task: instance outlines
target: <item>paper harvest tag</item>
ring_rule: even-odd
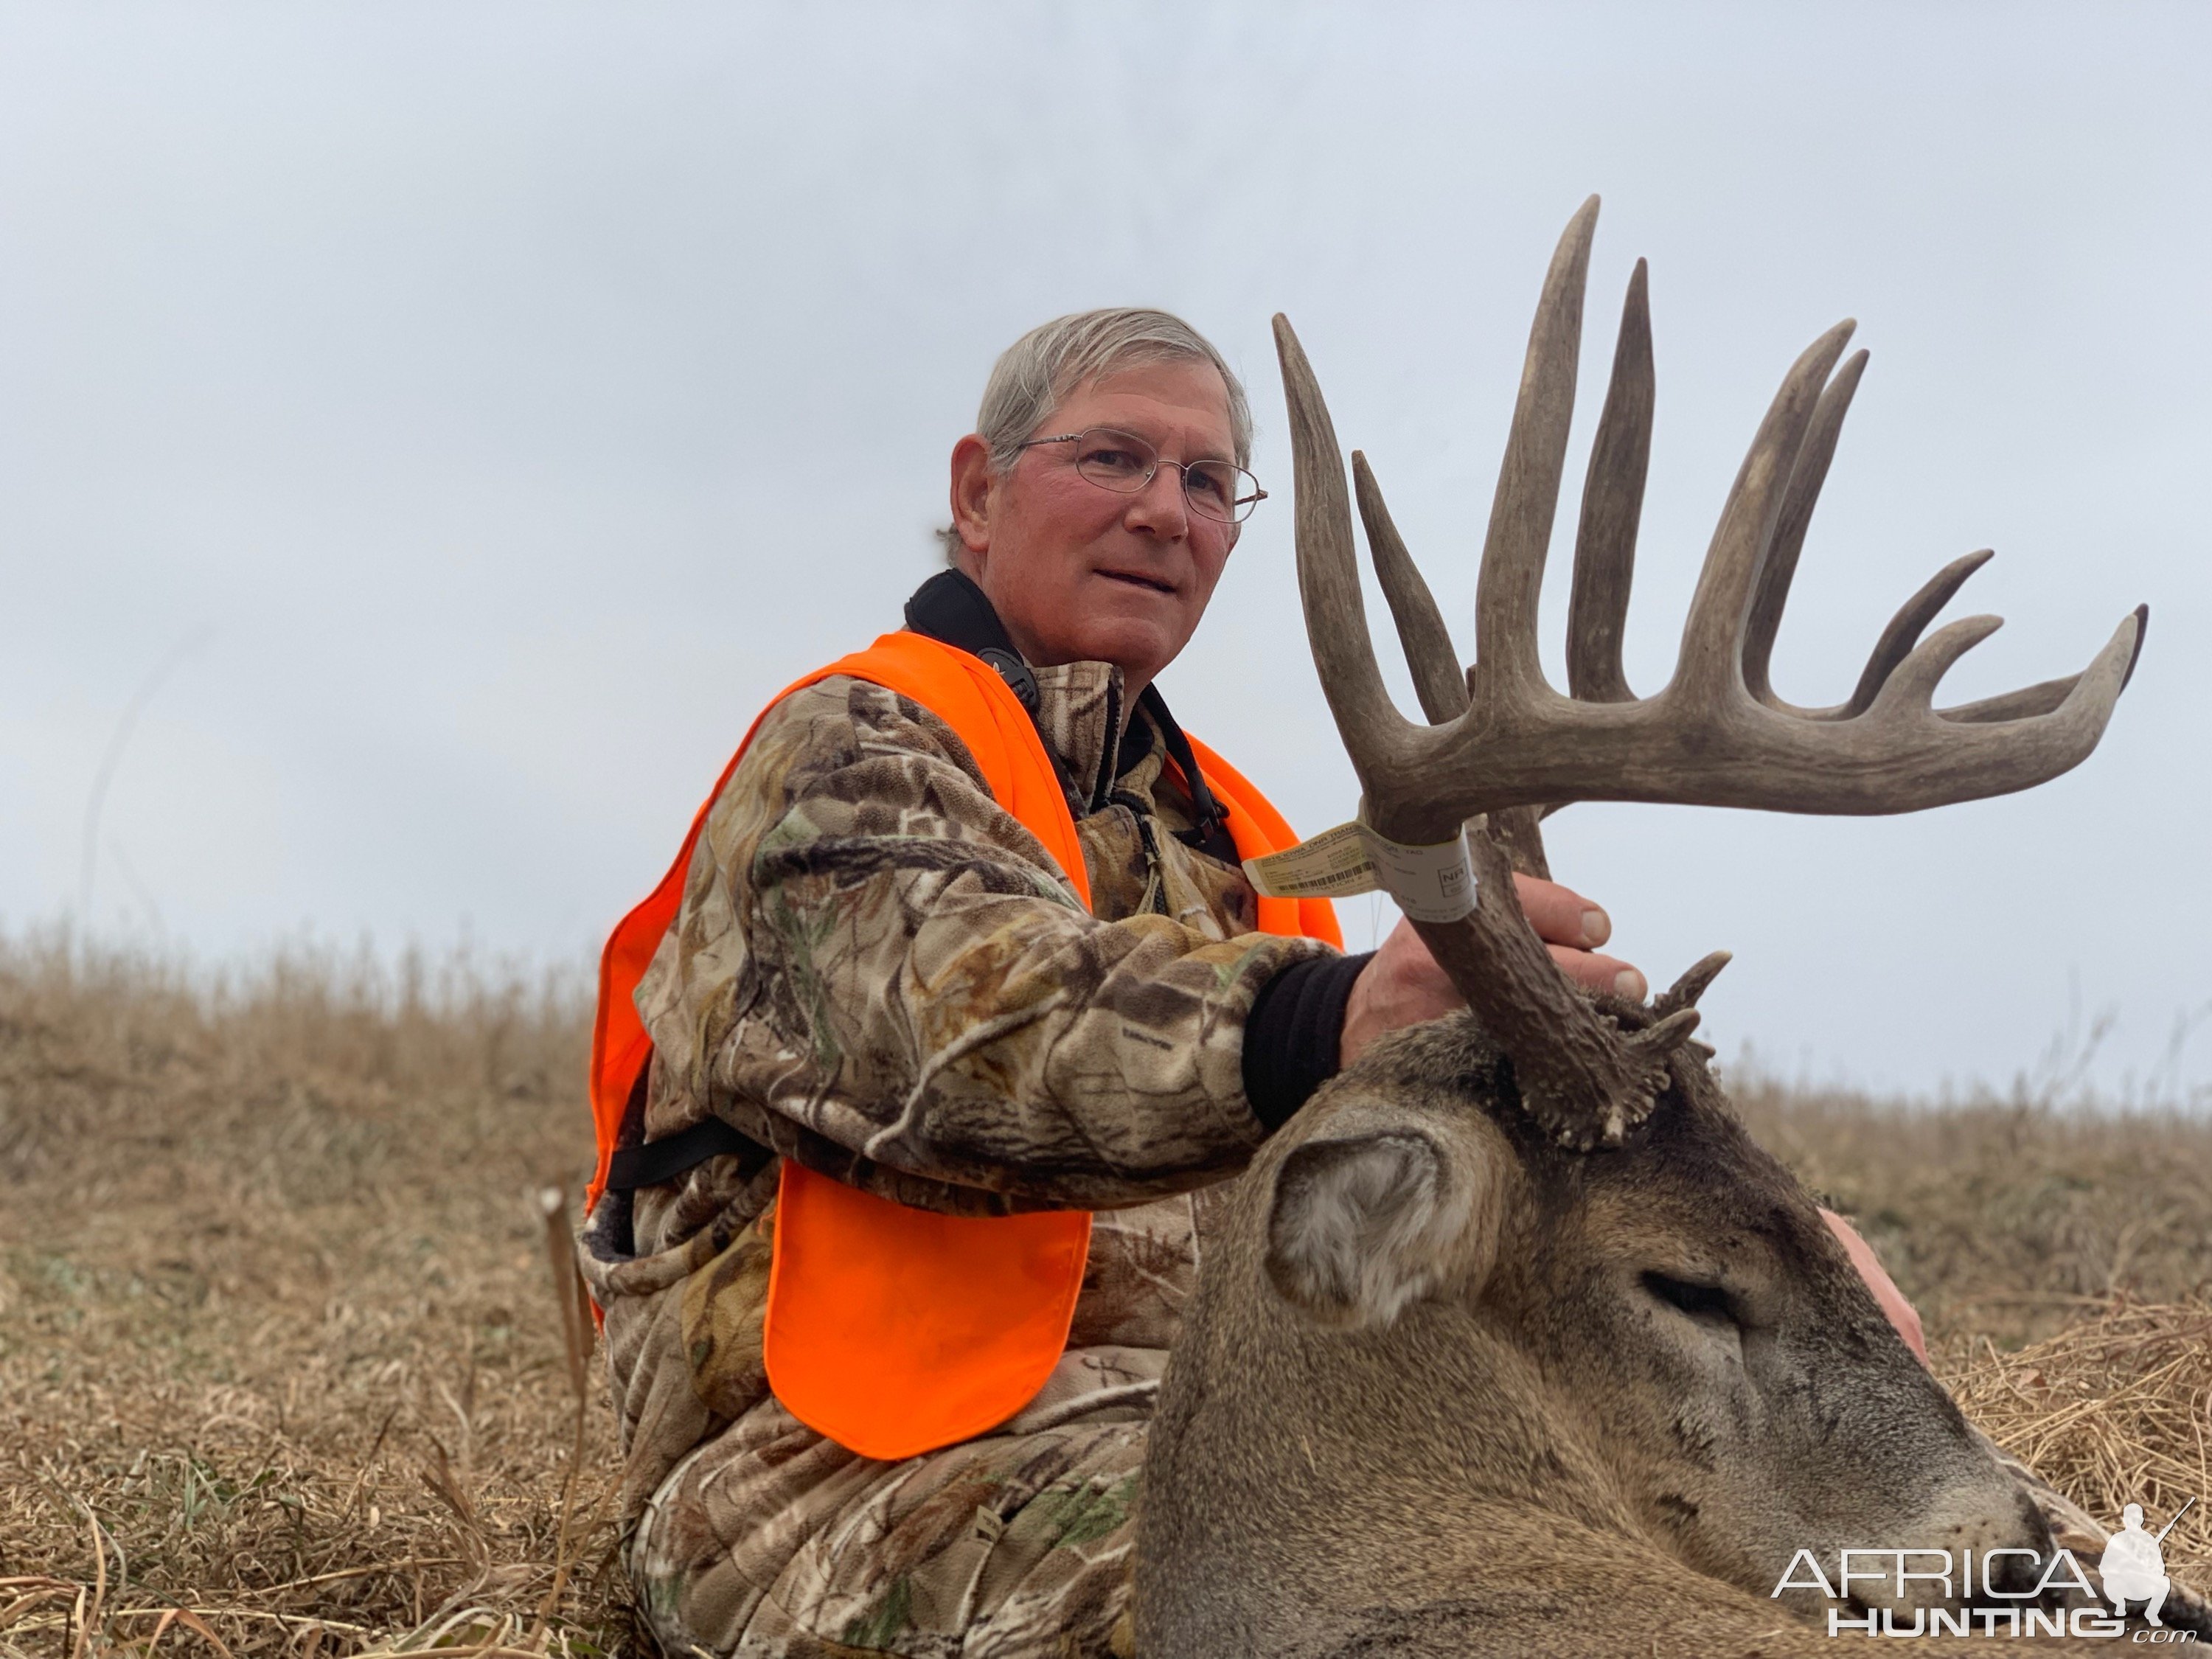
[[[1256,892],[1264,896],[1290,898],[1347,896],[1379,890],[1388,891],[1409,919],[1431,922],[1457,921],[1474,909],[1475,884],[1462,836],[1443,843],[1420,845],[1396,842],[1354,819],[1278,853],[1243,861],[1243,867]]]
[[[1264,896],[1285,898],[1340,897],[1378,890],[1380,883],[1361,835],[1362,826],[1355,821],[1343,823],[1284,850],[1262,857],[1243,860],[1243,868],[1255,891]]]
[[[1389,840],[1362,823],[1358,829],[1383,885],[1407,916],[1414,921],[1437,923],[1459,921],[1475,908],[1475,882],[1462,833],[1446,842],[1434,845],[1406,844]]]

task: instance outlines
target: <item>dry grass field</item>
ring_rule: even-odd
[[[0,1651],[74,1659],[183,1650],[313,1656],[427,1648],[586,1655],[637,1648],[605,1508],[616,1449],[596,1388],[579,1413],[538,1191],[579,1182],[588,1147],[579,1085],[586,1038],[582,983],[525,984],[462,962],[394,974],[303,951],[225,984],[147,960],[0,941]],[[1927,1114],[1751,1085],[1739,1097],[1759,1136],[1861,1224],[1925,1313],[1942,1372],[1983,1423],[2103,1516],[2136,1498],[2158,1522],[2190,1494],[2204,1498],[2166,1542],[2170,1564],[2211,1577],[2212,1121],[2137,1117],[2126,1133],[2043,1106],[1993,1103]]]

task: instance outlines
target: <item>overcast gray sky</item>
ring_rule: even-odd
[[[777,685],[885,629],[933,563],[947,458],[997,350],[1039,319],[1102,302],[1164,304],[1216,337],[1253,386],[1264,506],[1189,653],[1162,681],[1186,723],[1242,763],[1309,831],[1349,817],[1355,794],[1304,647],[1290,560],[1289,468],[1267,319],[1287,310],[1316,363],[1344,441],[1366,448],[1449,614],[1462,618],[1534,293],[1558,231],[1585,194],[1602,193],[1576,479],[1630,264],[1650,258],[1660,398],[1629,664],[1640,690],[1662,684],[1715,514],[1768,396],[1797,350],[1847,314],[1875,356],[1820,512],[1777,659],[1785,696],[1835,700],[1893,606],[1945,561],[1985,544],[2000,555],[1952,608],[2010,619],[1951,679],[1960,699],[2077,669],[2139,600],[2154,610],[2147,656],[2100,750],[2075,774],[2025,795],[1882,822],[1589,805],[1553,821],[1554,866],[1613,911],[1620,948],[1661,981],[1717,945],[1739,956],[1706,1004],[1724,1054],[1747,1042],[1781,1071],[1927,1092],[2031,1071],[2069,1021],[2118,1014],[2097,1069],[2108,1088],[2212,1086],[2212,1030],[2168,1057],[2176,1017],[2208,1006],[2206,479],[2212,10],[2200,5],[1599,6],[459,6],[455,5],[0,7],[0,926],[19,931],[81,904],[88,810],[119,727],[149,684],[103,799],[90,885],[94,924],[223,957],[290,934],[483,945],[572,961],[659,875],[738,735]],[[1555,558],[1547,646],[1555,660],[1565,558]],[[1346,907],[1356,938],[1386,913],[1364,899]]]

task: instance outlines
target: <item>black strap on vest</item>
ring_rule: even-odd
[[[751,1139],[721,1118],[709,1117],[674,1135],[616,1152],[611,1156],[606,1186],[611,1191],[629,1191],[670,1182],[715,1156],[732,1155],[740,1158],[739,1178],[748,1178],[765,1165],[772,1155],[769,1149]]]
[[[1228,805],[1215,799],[1205,780],[1190,744],[1154,685],[1148,685],[1138,701],[1138,710],[1150,719],[1159,730],[1170,756],[1182,771],[1191,794],[1197,821],[1190,830],[1171,832],[1179,841],[1235,868],[1241,861],[1233,840],[1224,827],[1231,812]]]

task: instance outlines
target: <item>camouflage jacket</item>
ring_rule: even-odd
[[[688,872],[681,911],[636,994],[656,1053],[644,1102],[646,1136],[659,1139],[715,1114],[775,1152],[902,1202],[977,1214],[1053,1206],[1102,1210],[1071,1346],[1092,1339],[1165,1348],[1195,1266],[1190,1191],[1239,1170],[1267,1131],[1244,1094],[1243,1026],[1262,988],[1294,963],[1334,954],[1320,943],[1253,933],[1254,898],[1240,871],[1177,840],[1194,816],[1157,731],[1139,719],[1121,733],[1120,671],[1101,663],[1039,669],[1038,727],[1067,775],[1094,909],[1087,913],[1036,840],[995,802],[961,740],[935,715],[881,686],[836,677],[789,696],[769,713],[711,811]],[[664,1186],[603,1200],[585,1237],[584,1271],[606,1313],[611,1371],[632,1462],[625,1490],[632,1510],[691,1445],[767,1396],[759,1351],[776,1169],[723,1156]]]

